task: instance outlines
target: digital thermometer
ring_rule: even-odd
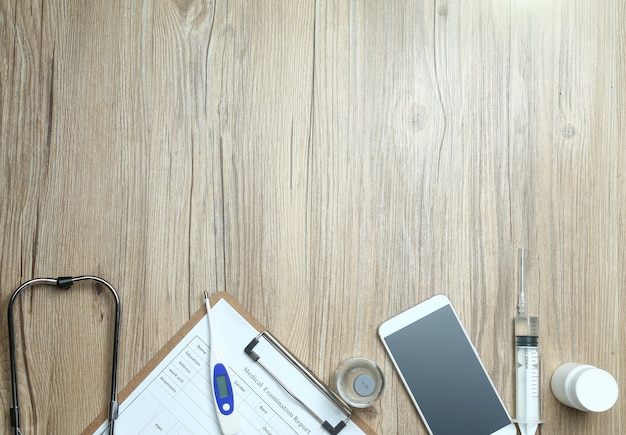
[[[210,371],[212,382],[211,382],[213,394],[218,420],[221,430],[224,435],[235,435],[239,429],[237,415],[235,411],[234,396],[232,386],[219,346],[212,319],[208,293],[204,292],[207,315],[209,323],[210,343]]]

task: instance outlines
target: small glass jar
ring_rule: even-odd
[[[357,408],[365,408],[374,404],[379,398],[384,386],[384,379],[381,369],[373,362],[365,358],[354,357],[345,360],[339,365],[335,371],[335,379],[337,391],[341,398],[347,402],[350,406]]]

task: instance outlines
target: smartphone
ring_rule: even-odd
[[[379,328],[379,335],[410,396],[430,434],[437,435],[456,435],[461,434],[484,435],[492,434],[503,435],[517,435],[516,428],[448,298],[443,295],[437,295],[384,322]]]

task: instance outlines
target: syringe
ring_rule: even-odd
[[[519,248],[519,291],[518,314],[514,321],[516,353],[516,412],[517,416],[515,420],[522,435],[533,435],[542,422],[540,418],[540,370],[538,346],[538,316],[526,316],[525,273],[525,249]]]

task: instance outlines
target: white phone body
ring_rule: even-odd
[[[384,322],[379,328],[379,335],[410,396],[430,434],[437,435],[482,434],[516,435],[517,431],[506,409],[448,298],[442,295],[437,295]]]

